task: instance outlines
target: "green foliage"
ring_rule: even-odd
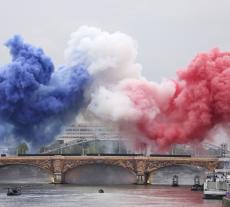
[[[29,149],[26,143],[22,143],[18,145],[17,150],[17,155],[22,154],[26,154],[26,153]]]
[[[92,144],[88,146],[85,150],[86,155],[87,154],[91,154],[98,153],[95,146],[95,143],[92,143]]]

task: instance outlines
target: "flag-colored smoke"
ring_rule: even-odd
[[[151,140],[161,147],[166,147],[176,143],[187,143],[195,141],[202,141],[210,130],[217,124],[227,125],[230,120],[230,53],[221,51],[215,49],[207,53],[202,53],[198,54],[188,67],[178,72],[178,78],[175,80],[165,80],[160,84],[148,81],[140,75],[141,67],[136,61],[137,51],[137,44],[132,38],[119,32],[110,34],[94,28],[83,27],[73,34],[66,51],[67,61],[70,65],[86,63],[84,64],[93,78],[93,82],[92,86],[89,90],[90,102],[88,106],[88,110],[103,121],[109,121],[115,124],[125,133],[138,137],[140,141]],[[153,66],[153,70],[158,70]]]
[[[149,81],[141,75],[142,66],[137,62],[137,43],[129,36],[120,32],[110,33],[95,28],[83,26],[72,34],[65,53],[66,65],[55,70],[51,61],[42,50],[25,43],[18,35],[5,43],[10,49],[13,62],[2,67],[0,71],[0,132],[11,135],[19,139],[25,139],[34,144],[44,144],[52,141],[55,136],[60,132],[61,127],[74,120],[80,110],[89,117],[93,116],[104,122],[109,122],[115,125],[127,136],[137,139],[141,142],[153,142],[161,148],[169,146],[175,143],[188,143],[196,141],[202,141],[214,126],[222,124],[228,130],[230,119],[230,53],[214,49],[207,53],[199,53],[185,69],[178,71],[178,78],[174,80],[165,80],[159,83]],[[158,70],[153,66],[153,70]]]

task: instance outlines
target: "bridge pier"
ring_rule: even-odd
[[[145,185],[149,184],[148,181],[149,177],[149,173],[144,173],[142,174],[137,174],[136,184],[139,185]]]
[[[55,173],[54,172],[53,177],[52,183],[55,184],[62,184],[63,182],[63,177],[62,173],[58,172],[59,173]]]
[[[63,182],[63,175],[64,157],[58,155],[56,156],[55,156],[52,163],[53,167],[53,183],[56,184],[62,184]]]
[[[145,179],[144,175],[137,175],[137,177],[136,184],[139,185],[144,185],[145,183]]]

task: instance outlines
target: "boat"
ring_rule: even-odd
[[[8,196],[16,196],[21,195],[21,187],[15,187],[13,188],[8,188],[7,195]]]
[[[202,191],[203,189],[203,185],[198,184],[194,184],[191,188],[192,191]]]
[[[206,178],[204,183],[203,196],[206,199],[222,199],[226,194],[228,190],[230,181],[228,174],[223,170],[217,170],[212,173],[209,173]]]
[[[103,189],[99,189],[98,192],[99,193],[104,193],[104,190]]]

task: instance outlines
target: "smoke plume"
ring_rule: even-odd
[[[209,52],[198,54],[187,67],[178,71],[176,80],[166,79],[159,83],[149,81],[141,75],[142,66],[137,62],[137,42],[127,35],[119,32],[109,33],[96,28],[83,26],[72,34],[65,52],[65,66],[55,70],[52,61],[44,54],[43,50],[27,44],[18,36],[13,37],[6,44],[10,49],[12,57],[12,62],[2,67],[0,71],[0,121],[2,128],[7,129],[5,134],[11,134],[17,139],[24,139],[35,145],[49,143],[60,131],[63,126],[73,121],[80,110],[86,117],[95,117],[103,122],[109,122],[119,128],[122,133],[131,138],[138,139],[140,143],[154,143],[161,148],[167,147],[172,144],[179,143],[201,142],[216,125],[221,125],[228,129],[230,118],[230,53],[214,49]]]
[[[124,34],[118,32],[110,34],[94,28],[83,27],[72,35],[66,53],[68,65],[84,62],[89,72],[93,78],[93,83],[89,90],[90,102],[86,109],[103,121],[114,123],[125,133],[138,138],[141,142],[152,141],[160,147],[163,148],[175,143],[180,143],[199,142],[203,140],[208,132],[217,124],[227,125],[230,120],[230,92],[230,53],[221,51],[214,49],[207,53],[200,53],[192,61],[187,68],[178,71],[178,76],[176,80],[165,80],[160,84],[148,81],[141,75],[141,68],[140,64],[136,62],[137,50],[137,44],[132,38]]]
[[[54,70],[54,66],[50,58],[45,55],[42,49],[34,47],[24,42],[20,36],[15,36],[7,42],[6,46],[10,49],[10,53],[12,57],[12,62],[4,66],[0,70],[0,122],[6,129],[0,138],[5,139],[11,134],[18,141],[24,139],[34,146],[45,144],[50,142],[53,140],[54,136],[60,133],[62,126],[73,120],[77,112],[83,103],[83,94],[85,86],[89,83],[90,77],[86,69],[82,65],[77,65],[70,67],[63,67],[55,71]]]

